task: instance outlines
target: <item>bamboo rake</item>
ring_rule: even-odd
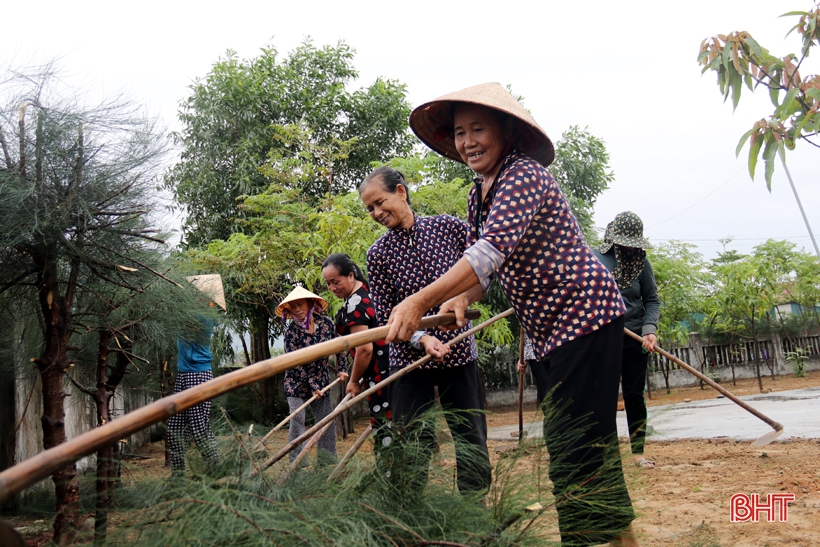
[[[783,426],[779,423],[766,416],[749,405],[727,390],[722,386],[701,373],[683,361],[656,345],[655,351],[670,360],[674,362],[695,376],[715,389],[727,398],[734,402],[772,427],[774,431],[765,434],[753,442],[752,444],[756,446],[762,446],[771,442],[782,434],[783,430]],[[624,332],[629,336],[642,343],[645,339],[628,329],[624,328]]]
[[[336,467],[327,480],[334,480],[341,472],[355,453],[356,453],[373,431],[372,425],[369,425],[351,447]]]
[[[519,444],[523,442],[524,433],[523,420],[523,407],[524,385],[525,372],[519,372],[519,403],[518,407],[519,427]],[[524,351],[525,345],[525,336],[526,336],[523,326],[520,330],[519,357],[520,363],[525,361]]]
[[[310,429],[289,443],[263,464],[262,469],[266,469],[278,461],[304,440],[312,435],[326,424],[334,419],[339,414],[378,390],[400,378],[430,360],[430,354],[393,373],[386,379],[376,384],[372,387],[362,392],[357,396],[342,403],[332,412],[318,422]],[[451,346],[463,340],[495,322],[512,314],[514,309],[510,308],[475,327],[463,333],[447,343],[446,345]]]
[[[286,482],[288,477],[298,468],[301,463],[307,456],[309,452],[312,448],[333,424],[333,422],[329,422],[312,436],[291,464],[288,470],[285,471],[277,481],[277,486],[282,486]],[[340,405],[350,398],[351,394],[347,394],[340,403]]]
[[[119,439],[166,419],[175,414],[202,402],[239,388],[278,374],[288,369],[314,361],[320,358],[384,339],[390,329],[385,326],[341,337],[256,363],[181,392],[170,395],[87,432],[67,442],[40,453],[0,473],[0,505],[16,493],[50,476],[70,463],[96,451],[101,447],[116,443]],[[454,323],[454,314],[442,314],[422,319],[420,328],[429,328]],[[475,318],[476,311],[468,318]]]
[[[253,450],[256,451],[263,447],[267,449],[265,442],[279,429],[291,420],[295,416],[318,398],[315,394],[273,428],[254,446]],[[342,379],[337,378],[319,391],[324,394]]]

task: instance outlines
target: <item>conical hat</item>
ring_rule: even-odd
[[[324,312],[328,307],[328,302],[319,296],[309,291],[301,286],[296,286],[277,307],[274,312],[277,316],[281,318],[283,314],[285,305],[289,302],[301,299],[313,299],[318,301]]]
[[[499,83],[485,83],[445,95],[418,107],[411,113],[409,121],[410,126],[419,139],[432,149],[445,157],[464,163],[455,146],[453,134],[453,105],[458,102],[470,103],[485,106],[509,115],[519,122],[516,134],[519,150],[546,167],[551,164],[555,156],[554,147],[546,133],[538,124],[527,110]]]
[[[226,302],[224,294],[224,290],[220,274],[206,274],[186,277],[186,280],[192,283],[197,289],[205,294],[216,304],[222,309],[226,311]]]

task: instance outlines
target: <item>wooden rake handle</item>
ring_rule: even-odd
[[[106,446],[116,443],[120,439],[166,419],[199,403],[270,377],[289,369],[321,358],[384,339],[390,328],[385,326],[337,338],[296,351],[265,360],[221,376],[192,388],[165,397],[91,430],[67,442],[40,453],[0,473],[0,505],[16,493],[50,476],[67,465]],[[455,323],[455,314],[441,314],[421,319],[420,328],[431,328]],[[473,319],[479,316],[477,311],[467,310],[467,319]]]
[[[659,347],[655,346],[655,351],[666,358],[672,361],[715,389],[727,398],[731,400],[772,427],[776,431],[782,431],[784,426],[761,413],[743,401],[720,385],[678,358]],[[643,344],[644,339],[642,337],[628,329],[624,328],[624,333]]]
[[[310,396],[311,397],[274,427],[254,446],[253,450],[255,451],[263,447],[267,448],[264,443],[278,430],[286,424],[300,412],[308,407],[313,402],[317,399],[317,395]],[[337,378],[320,390],[320,393],[324,394],[336,384],[340,382],[341,378]]]
[[[263,463],[262,467],[263,471],[277,462],[303,441],[313,435],[321,428],[329,422],[335,419],[337,415],[351,407],[356,403],[409,373],[428,361],[432,357],[428,354],[416,361],[390,374],[387,378],[378,383],[351,399],[342,402],[336,409],[299,436],[291,441],[277,453]],[[451,346],[456,344],[501,319],[513,314],[513,308],[509,309],[466,331],[449,341],[446,345]],[[255,477],[256,470],[250,475]]]

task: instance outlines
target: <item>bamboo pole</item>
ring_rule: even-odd
[[[519,402],[518,406],[519,428],[519,444],[523,442],[524,433],[523,420],[523,407],[524,385],[524,378],[525,372],[521,371],[519,374]],[[526,336],[523,326],[520,330],[519,357],[519,362],[525,363],[525,336]]]
[[[318,398],[315,394],[273,428],[254,446],[253,451],[257,451],[261,448],[268,448],[264,443],[279,429],[287,423],[300,412],[305,409],[314,401]],[[337,378],[319,391],[323,394],[330,389],[342,379]]]
[[[255,364],[218,377],[190,389],[170,395],[129,413],[100,427],[95,428],[69,441],[42,452],[0,473],[0,505],[16,493],[51,475],[71,463],[107,445],[116,443],[119,439],[141,430],[204,401],[275,375],[293,367],[312,362],[320,358],[384,339],[390,328],[385,326],[348,335],[259,362]],[[421,328],[430,328],[454,323],[454,314],[442,314],[421,319]],[[477,318],[477,312],[472,312],[470,318]]]
[[[262,469],[266,469],[277,462],[299,444],[337,416],[337,415],[346,410],[369,395],[390,384],[430,360],[430,354],[393,373],[386,379],[376,384],[372,387],[362,392],[357,396],[341,404],[327,416],[318,422],[310,429],[292,441],[264,463]],[[449,341],[446,345],[451,346],[463,340],[495,322],[512,314],[514,309],[510,308]]]
[[[283,486],[287,479],[298,467],[307,456],[309,452],[312,448],[333,424],[333,422],[329,422],[317,432],[314,434],[291,464],[288,470],[284,472],[277,481],[277,486]],[[340,403],[337,408],[353,395],[347,393]]]
[[[720,385],[698,371],[683,361],[656,345],[655,351],[669,360],[674,362],[695,376],[715,389],[727,398],[734,402],[772,427],[774,431],[766,434],[757,439],[753,444],[757,446],[761,446],[767,444],[782,434],[783,426],[779,423],[761,413],[743,401]],[[624,327],[624,333],[643,344],[644,338]]]
[[[359,449],[364,443],[366,439],[370,436],[373,430],[372,424],[368,426],[351,447],[342,459],[328,478],[328,480],[333,480],[339,475],[353,455],[355,455]]]

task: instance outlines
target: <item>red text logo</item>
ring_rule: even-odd
[[[795,500],[795,493],[787,493],[767,494],[765,501],[757,494],[748,495],[739,493],[732,496],[730,500],[730,522],[760,522],[761,513],[765,515],[765,522],[788,522],[788,503]]]

